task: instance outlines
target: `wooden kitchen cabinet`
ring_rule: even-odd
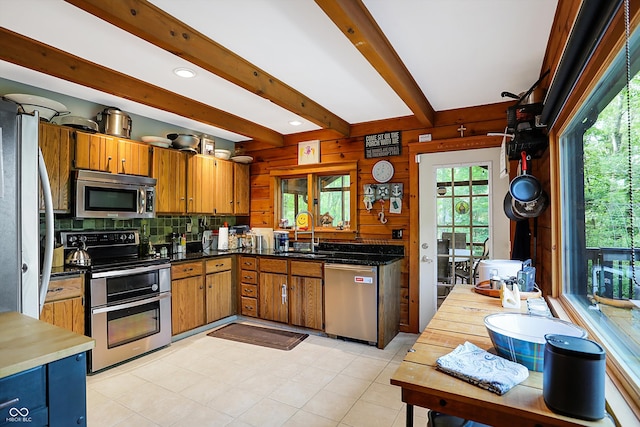
[[[42,152],[46,166],[51,187],[53,207],[54,211],[59,212],[68,212],[70,209],[69,205],[70,191],[70,151],[73,129],[62,126],[41,122],[39,125],[39,146]],[[41,195],[40,200],[40,210],[44,210],[44,201]]]
[[[234,215],[234,162],[224,160],[216,158],[215,165],[215,183],[214,202],[214,213],[217,215]]]
[[[101,134],[92,134],[76,131],[74,133],[75,144],[73,164],[76,169],[86,169],[113,173],[117,173],[118,169],[117,161],[118,155],[118,148],[117,141],[113,137]]]
[[[117,139],[118,148],[117,171],[120,174],[126,174],[144,176],[149,176],[150,170],[150,146],[146,144],[124,139]]]
[[[257,257],[239,256],[239,267],[240,299],[240,313],[245,316],[258,317],[258,261]]]
[[[296,261],[290,260],[290,274],[288,298],[289,300],[289,312],[290,324],[320,330],[324,329],[323,314],[323,264],[319,262]]]
[[[157,180],[156,189],[156,213],[161,214],[182,214],[186,212],[186,208],[187,178],[186,174],[187,160],[187,154],[181,151],[154,147],[153,152],[152,171],[151,176]]]
[[[171,268],[172,282],[172,334],[176,335],[203,325],[205,318],[205,279],[203,275],[203,261],[191,262],[174,264]]]
[[[205,323],[209,323],[232,315],[236,313],[235,305],[235,289],[232,271],[233,271],[233,257],[226,257],[224,258],[216,258],[211,260],[207,260],[205,268],[206,272],[205,313],[206,316]]]
[[[280,259],[262,257],[260,261],[259,288],[259,317],[263,319],[286,323],[289,323],[288,294],[288,261]]]
[[[234,194],[233,199],[235,203],[234,210],[235,215],[250,215],[250,165],[235,162],[233,166],[233,176]]]
[[[215,184],[215,163],[217,159],[211,156],[198,155],[194,155],[188,158],[187,169],[187,202],[186,209],[187,213],[214,214],[214,195],[216,191]]]
[[[82,275],[70,277],[54,278],[50,281],[45,302],[40,316],[40,320],[63,328],[76,333],[85,335],[84,279]]]

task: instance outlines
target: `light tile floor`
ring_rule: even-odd
[[[166,348],[97,374],[87,377],[88,423],[89,427],[126,426],[144,427],[151,426],[191,427],[210,426],[299,426],[304,427],[325,426],[400,427],[405,425],[405,410],[399,387],[390,385],[390,379],[418,335],[401,333],[383,350],[368,345],[312,335],[289,352],[209,337],[203,332],[179,341]],[[415,426],[426,426],[427,410],[415,407]]]

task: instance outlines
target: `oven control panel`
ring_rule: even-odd
[[[71,249],[79,246],[80,242],[84,242],[87,248],[105,247],[139,245],[139,234],[138,230],[125,230],[123,231],[91,231],[69,232],[61,232],[61,239],[65,249]]]

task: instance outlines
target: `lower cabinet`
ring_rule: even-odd
[[[319,262],[293,261],[264,257],[260,259],[259,278],[259,317],[266,320],[270,320],[308,328],[320,330],[324,329],[323,314],[323,264]]]
[[[172,334],[175,335],[235,314],[237,310],[236,297],[236,287],[234,286],[233,261],[232,256],[174,264],[171,269],[172,275]]]
[[[324,329],[323,310],[323,264],[316,262],[303,262],[290,260],[289,305],[289,315],[291,324],[302,327],[320,330]]]
[[[79,334],[85,335],[84,281],[83,276],[78,276],[70,277],[52,278],[49,284],[47,295],[42,311],[40,315],[40,320],[66,329]]]
[[[0,379],[0,426],[24,425],[35,426],[64,427],[73,426],[86,426],[86,353],[80,353]]]
[[[203,261],[176,264],[172,265],[171,269],[172,277],[172,334],[175,335],[203,325],[205,317],[205,288],[203,272]]]
[[[240,296],[240,314],[252,317],[258,317],[258,257],[240,256],[238,270],[239,270]]]
[[[235,296],[235,289],[232,271],[233,271],[233,259],[229,257],[227,258],[218,258],[206,261],[206,286],[205,299],[206,323],[210,323],[217,320],[233,315],[236,311]]]

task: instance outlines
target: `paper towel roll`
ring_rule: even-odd
[[[228,250],[228,245],[229,231],[228,227],[220,227],[219,229],[218,244],[218,250]]]

